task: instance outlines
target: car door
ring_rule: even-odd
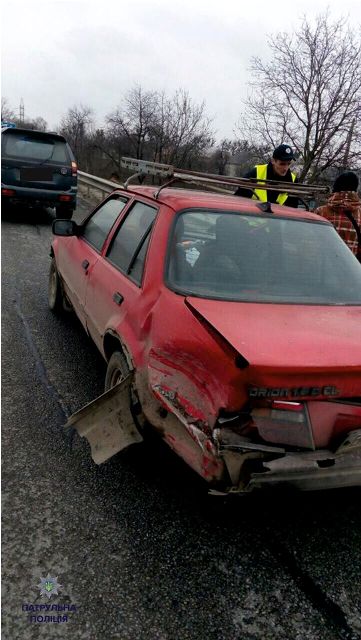
[[[66,293],[82,323],[86,326],[85,301],[89,277],[101,255],[101,251],[110,231],[130,199],[116,194],[100,205],[82,226],[80,235],[64,239],[60,242],[56,258],[57,266],[63,280]]]
[[[151,206],[139,200],[133,202],[125,217],[121,221],[110,240],[109,244],[105,249],[103,258],[98,260],[89,274],[86,303],[87,328],[101,352],[103,348],[103,337],[106,331],[110,329],[122,334],[126,341],[130,332],[135,337],[139,332],[139,318],[146,303],[146,298],[142,289],[143,271],[153,223],[157,214],[157,207]],[[125,324],[124,330],[119,328]]]

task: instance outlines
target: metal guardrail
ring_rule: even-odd
[[[91,189],[97,191],[101,191],[101,197],[104,198],[111,193],[114,189],[119,188],[123,188],[123,184],[113,182],[78,170],[78,182],[80,186],[87,187],[87,195],[90,196],[91,194]]]

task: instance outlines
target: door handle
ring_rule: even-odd
[[[124,298],[123,297],[119,292],[115,292],[113,295],[113,299],[115,303],[119,305],[123,302]]]
[[[83,261],[81,266],[82,266],[84,270],[87,270],[89,266],[89,261],[85,259],[84,261]]]

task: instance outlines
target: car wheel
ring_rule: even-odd
[[[116,351],[112,355],[108,363],[108,365],[105,380],[105,392],[120,382],[122,382],[128,375],[130,371],[127,361],[124,355],[120,352]]]
[[[11,205],[6,198],[1,198],[1,212],[2,214],[6,214],[10,211],[11,207]]]
[[[55,313],[62,313],[64,310],[64,303],[63,294],[62,290],[59,275],[56,266],[55,260],[52,259],[49,272],[48,295],[48,300],[49,308]]]
[[[56,217],[58,219],[71,219],[75,208],[63,205],[59,205],[55,207]]]

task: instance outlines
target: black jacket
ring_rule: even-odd
[[[284,177],[280,176],[274,172],[272,163],[269,161],[267,168],[267,174],[266,179],[269,180],[292,182],[292,178],[290,168]],[[251,198],[253,194],[253,191],[245,188],[238,187],[234,195]],[[294,208],[298,208],[298,198],[294,196],[288,196],[287,200],[283,204]],[[267,191],[267,200],[272,203],[276,203],[277,198],[280,192],[274,191]],[[255,166],[242,177],[247,178],[257,178],[257,171]],[[297,177],[295,182],[298,182]]]

